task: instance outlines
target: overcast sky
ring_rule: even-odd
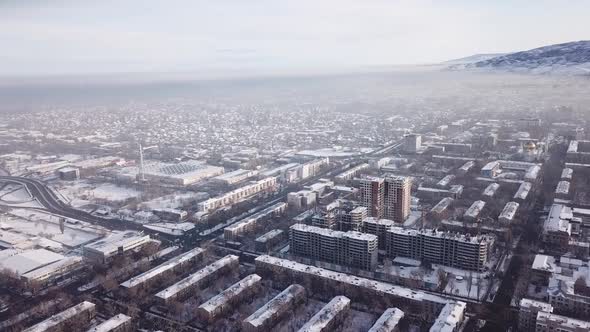
[[[71,0],[0,0],[0,75],[24,75],[185,71],[281,71],[343,69],[402,64],[433,63],[478,53],[518,51],[554,43],[590,39],[590,1],[504,0],[407,1],[351,0],[185,0]]]

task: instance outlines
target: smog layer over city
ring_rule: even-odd
[[[354,331],[387,332],[590,331],[590,40],[590,3],[583,1],[468,2],[464,1],[219,1],[26,1],[0,3],[0,228],[0,331],[102,332],[161,331]]]

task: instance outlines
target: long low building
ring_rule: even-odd
[[[114,256],[120,254],[139,248],[151,241],[150,236],[132,231],[124,231],[122,232],[114,232],[110,235],[104,238],[84,246],[83,249],[83,253],[84,257],[90,260],[98,262],[104,262]]]
[[[228,271],[238,267],[239,261],[239,257],[232,255],[227,255],[211,264],[169,287],[159,292],[155,296],[157,301],[158,301],[162,304],[168,304],[174,301],[180,301],[191,295],[192,291],[210,282],[220,275]]]
[[[131,292],[147,284],[152,283],[172,272],[177,271],[188,265],[199,260],[203,257],[204,250],[200,248],[195,248],[187,252],[177,256],[153,268],[130,279],[122,283],[121,287]]]
[[[231,286],[199,306],[197,309],[198,316],[208,321],[212,321],[212,320],[228,311],[233,305],[255,292],[262,279],[259,275],[251,274]]]
[[[473,202],[471,206],[468,208],[464,214],[463,218],[470,221],[476,221],[484,208],[486,204],[484,201],[478,200]]]
[[[521,202],[526,200],[532,187],[532,184],[528,182],[523,182],[519,187],[513,198],[513,199]]]
[[[35,325],[24,330],[24,332],[61,332],[66,325],[70,328],[76,326],[75,330],[81,330],[95,317],[96,313],[95,304],[87,301],[84,301],[57,314]]]
[[[316,332],[333,331],[334,329],[346,314],[346,313],[350,308],[350,299],[344,296],[336,296],[309,320],[298,332]]]
[[[288,287],[263,306],[256,311],[243,321],[242,328],[245,332],[270,331],[280,318],[299,303],[304,301],[306,297],[305,287],[297,284],[293,284]]]
[[[379,281],[329,270],[267,255],[262,255],[255,259],[256,273],[271,280],[278,285],[288,285],[294,283],[299,283],[305,286],[307,290],[321,294],[325,296],[344,295],[355,301],[370,306],[376,310],[380,309],[384,310],[392,306],[407,307],[411,310],[410,314],[421,316],[426,319],[432,321],[437,317],[440,311],[446,304],[448,300],[440,296],[433,294]]]
[[[251,182],[243,186],[216,197],[211,198],[202,202],[198,203],[197,207],[200,212],[208,213],[221,208],[227,207],[244,200],[250,197],[266,190],[272,190],[277,184],[277,178],[273,176],[256,181]]]
[[[88,330],[87,332],[129,332],[133,331],[132,323],[132,319],[128,316],[123,314],[119,314],[105,321],[99,325]]]
[[[399,326],[398,326],[400,322],[404,316],[404,312],[397,308],[388,308],[373,325],[368,332],[394,332],[399,330]]]
[[[267,208],[260,211],[249,217],[243,219],[229,226],[224,229],[224,239],[227,241],[235,241],[240,237],[255,229],[256,225],[263,220],[274,216],[279,215],[285,212],[287,208],[287,203],[283,202],[279,202]]]
[[[519,204],[515,202],[508,202],[503,209],[501,213],[498,218],[498,221],[503,224],[509,224],[513,221],[517,211],[519,207]]]

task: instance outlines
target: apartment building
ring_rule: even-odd
[[[480,271],[484,269],[492,250],[495,239],[492,235],[486,235],[470,236],[466,234],[461,234],[439,231],[434,229],[424,230],[405,229],[400,227],[392,227],[387,231],[386,238],[386,246],[387,254],[391,257],[401,256],[438,264],[464,269]]]
[[[296,224],[290,227],[290,253],[316,260],[318,260],[368,270],[373,270],[377,264],[377,256],[378,240],[377,236],[370,234],[366,234],[354,231],[345,232],[332,230],[303,224]]]

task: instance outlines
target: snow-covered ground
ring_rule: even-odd
[[[93,203],[101,203],[105,201],[116,203],[124,202],[129,199],[140,197],[141,193],[133,188],[119,186],[110,183],[92,184],[82,181],[75,181],[77,182],[62,183],[54,185],[54,187],[61,195],[65,196],[72,206],[77,207]]]
[[[197,202],[208,198],[208,194],[203,192],[196,192],[188,191],[186,192],[177,192],[173,194],[160,197],[139,204],[139,209],[146,210],[150,210],[168,208],[181,208],[185,205],[198,203]]]
[[[2,220],[2,227],[16,233],[31,236],[41,236],[62,244],[68,247],[76,247],[102,237],[97,229],[82,225],[71,225],[66,222],[63,235],[61,232],[59,224],[59,217],[42,212],[23,209],[13,209],[10,213],[11,215],[4,216]]]

